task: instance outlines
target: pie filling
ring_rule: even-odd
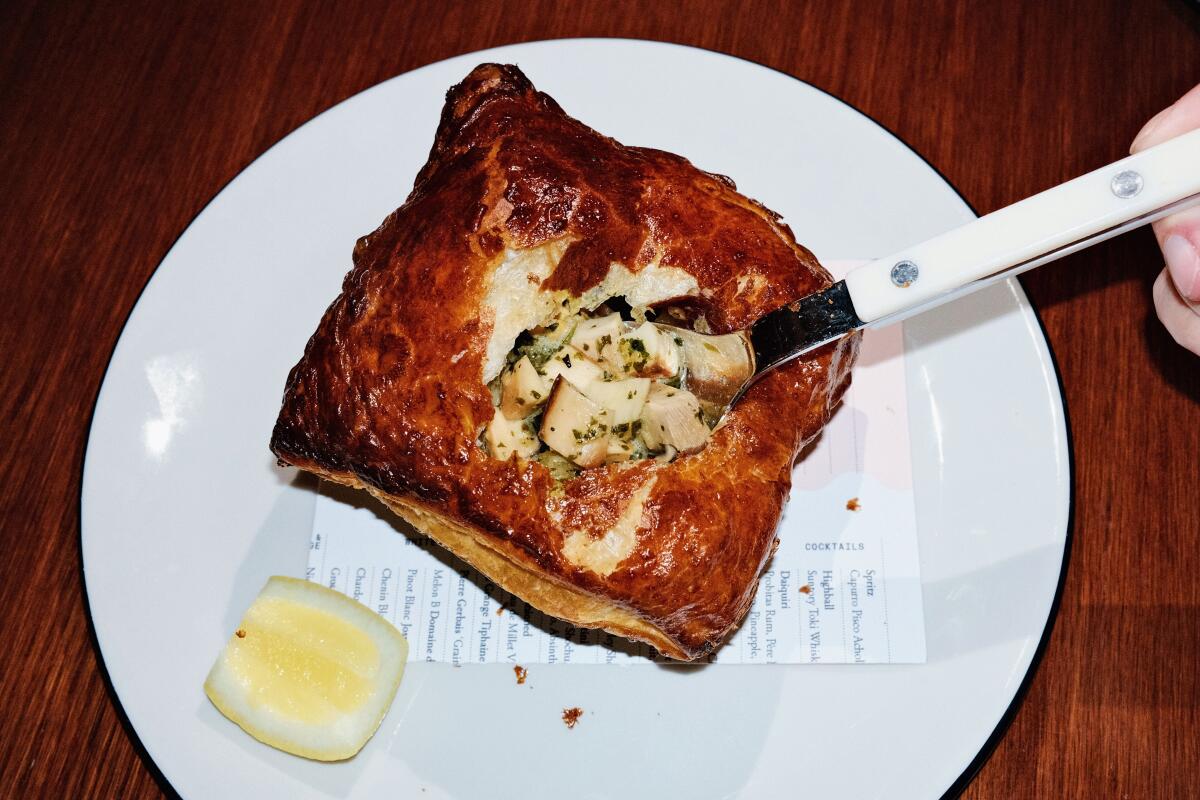
[[[497,411],[482,433],[482,444],[493,457],[504,460],[516,456],[541,462],[559,479],[574,477],[578,470],[651,458],[669,461],[679,454],[699,451],[706,445],[732,393],[753,370],[744,335],[707,336],[685,328],[649,321],[646,309],[631,309],[616,297],[592,310],[567,308],[553,321],[518,335],[499,375],[489,384]]]

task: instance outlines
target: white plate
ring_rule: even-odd
[[[184,797],[689,797],[768,796],[936,798],[970,770],[1022,687],[1050,618],[1064,561],[1070,500],[1067,438],[1056,374],[1038,323],[1015,282],[1002,285],[908,323],[909,384],[929,658],[925,666],[677,667],[538,667],[536,688],[517,692],[507,667],[411,664],[391,714],[363,753],[345,764],[321,765],[278,753],[252,740],[218,714],[200,690],[206,671],[241,613],[270,574],[303,575],[314,497],[311,487],[275,466],[266,446],[286,375],[349,267],[352,244],[402,201],[427,154],[445,91],[480,61],[514,61],[572,114],[621,141],[675,151],[706,169],[734,176],[742,190],[784,214],[801,240],[819,253],[844,256],[886,253],[971,219],[971,211],[938,174],[892,135],[839,101],[783,74],[727,56],[671,45],[621,40],[569,40],[516,45],[450,59],[389,80],[328,110],[283,140],[232,181],[195,220],[165,258],[128,320],[98,399],[84,473],[82,500],[83,554],[91,613],[109,676],[132,725],[163,774]],[[557,716],[573,704],[586,708],[585,722],[568,732]]]

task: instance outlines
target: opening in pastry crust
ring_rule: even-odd
[[[505,359],[505,364],[489,384],[497,410],[481,435],[481,443],[493,457],[505,460],[514,456],[541,461],[560,481],[573,477],[578,470],[651,458],[668,461],[680,453],[696,452],[705,446],[724,409],[730,384],[735,388],[747,377],[750,361],[748,345],[742,333],[712,338],[682,327],[656,322],[656,311],[629,303],[627,297],[608,296],[589,308],[582,299],[563,296],[544,323],[519,333]],[[679,323],[687,317],[677,313],[663,315]]]

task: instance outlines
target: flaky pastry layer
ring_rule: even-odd
[[[514,66],[485,64],[449,92],[433,148],[406,202],[355,247],[353,268],[290,375],[270,446],[282,461],[372,493],[405,519],[511,592],[550,615],[650,643],[667,656],[690,661],[711,652],[742,621],[775,543],[775,530],[789,490],[792,464],[801,448],[819,433],[848,384],[858,338],[850,337],[767,375],[728,413],[705,449],[664,464],[653,460],[590,469],[561,484],[539,463],[516,458],[498,461],[479,446],[479,434],[495,412],[488,386],[516,336],[566,301],[594,305],[615,294],[636,305],[673,306],[707,333],[736,332],[771,310],[830,285],[830,277],[775,214],[737,192],[731,180],[700,171],[678,155],[621,145],[569,117]]]

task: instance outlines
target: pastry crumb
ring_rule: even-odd
[[[516,681],[518,685],[525,684],[528,673],[527,669],[519,665],[514,665],[513,669],[516,677]]]
[[[810,594],[812,590],[808,584],[804,584],[799,587],[799,591],[803,594]]]
[[[846,509],[850,511],[859,511],[861,507],[858,497],[853,497],[846,502]]]
[[[235,631],[236,638],[242,639],[246,637],[246,631],[240,628]]]
[[[572,708],[564,709],[562,715],[562,719],[568,728],[569,729],[573,729],[584,712],[580,707],[573,707]]]

